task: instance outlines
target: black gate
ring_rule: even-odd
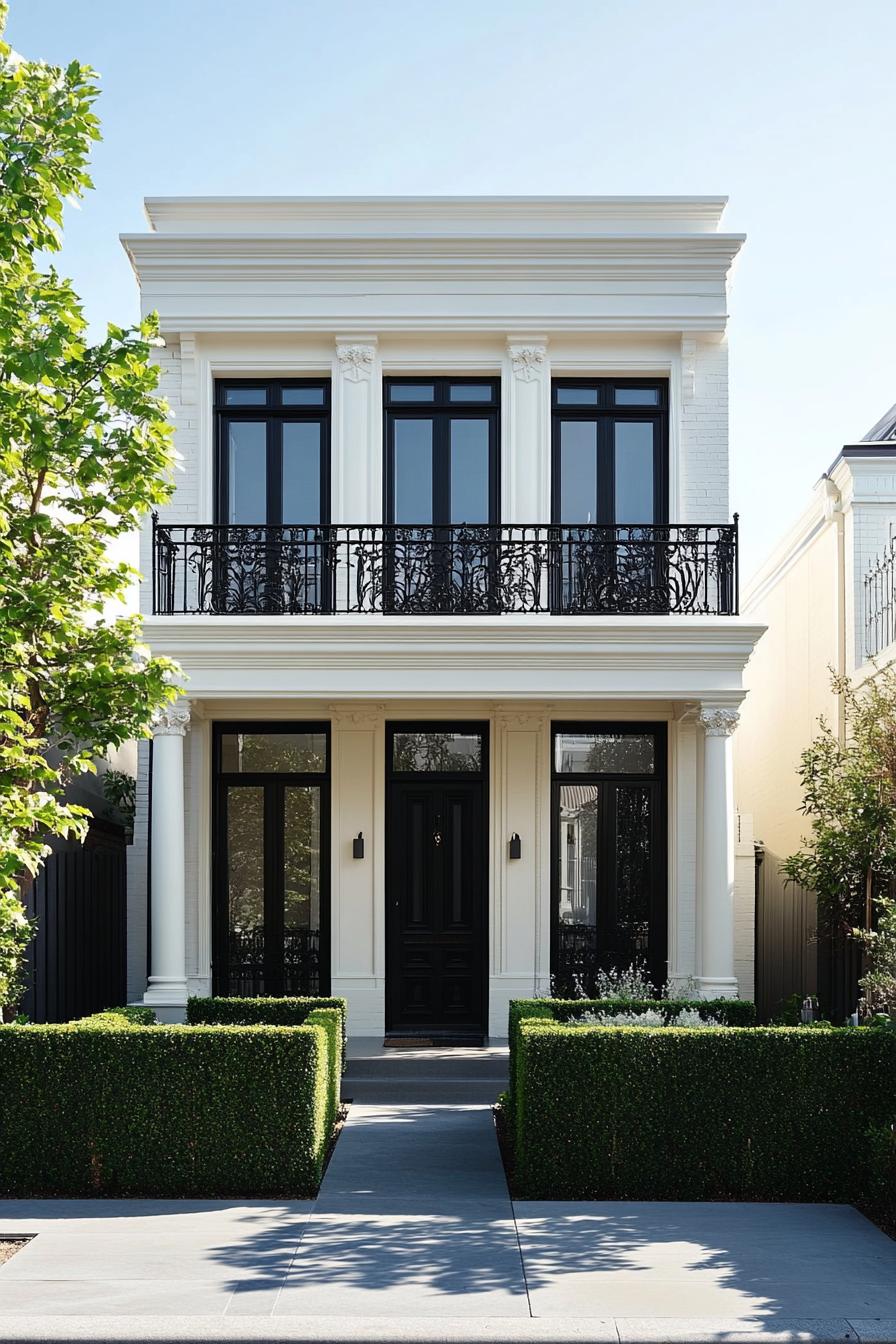
[[[842,1023],[856,1010],[859,998],[858,980],[862,974],[862,949],[855,939],[845,936],[818,936],[816,901],[814,893],[784,879],[780,857],[757,846],[755,921],[755,998],[759,1021],[766,1023],[786,1012],[789,999],[816,996],[822,1014],[836,1023]]]
[[[37,932],[29,947],[26,962],[26,991],[21,1010],[34,1022],[63,1022],[126,1002],[126,833],[120,825],[93,819],[84,845],[69,841],[58,842],[39,873],[23,896],[28,915],[37,919]]]

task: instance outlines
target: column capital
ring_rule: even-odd
[[[382,720],[386,709],[385,703],[365,702],[331,702],[326,706],[330,715],[332,727],[336,729],[367,729],[376,728]]]
[[[175,701],[158,709],[153,716],[151,722],[152,737],[169,736],[184,737],[190,726],[191,708],[191,703],[188,699],[181,697]]]
[[[378,344],[376,336],[358,336],[336,337],[336,356],[342,373],[349,381],[357,382],[370,379],[373,372]]]
[[[533,336],[518,337],[510,336],[507,339],[507,349],[513,373],[516,378],[524,382],[532,382],[542,376],[547,363],[547,337]]]
[[[739,712],[736,708],[710,705],[700,705],[699,720],[704,729],[706,735],[712,737],[729,737],[734,733],[739,721]]]
[[[498,703],[494,708],[494,721],[507,731],[517,730],[534,731],[542,729],[549,719],[554,706],[548,702],[533,704],[524,702],[516,703]]]

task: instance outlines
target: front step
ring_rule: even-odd
[[[507,1085],[508,1053],[504,1042],[481,1047],[452,1047],[440,1042],[432,1046],[415,1045],[397,1049],[382,1045],[378,1039],[352,1038],[348,1044],[346,1069],[342,1084],[342,1097],[359,1101],[378,1101],[405,1104],[428,1101],[432,1104],[490,1104]]]

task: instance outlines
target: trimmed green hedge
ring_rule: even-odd
[[[511,1099],[514,1093],[516,1057],[519,1044],[519,1027],[524,1019],[546,1019],[563,1023],[588,1013],[621,1014],[651,1010],[661,1012],[667,1020],[684,1010],[695,1010],[704,1018],[711,1017],[731,1027],[750,1027],[756,1024],[756,1007],[751,1001],[732,999],[704,1000],[640,1000],[628,1002],[604,999],[555,999],[543,998],[512,1000],[509,1006],[509,1084]]]
[[[5,1196],[306,1197],[316,1193],[331,1132],[329,1123],[338,1076],[331,1063],[340,1036],[336,1012],[301,1027],[147,1027],[106,1013],[76,1024],[0,1026],[0,1193]]]
[[[327,1097],[326,1120],[327,1135],[331,1134],[336,1123],[341,1101],[341,1080],[343,1068],[343,1037],[344,1015],[338,1008],[332,1007],[314,1009],[305,1020],[304,1026],[318,1026],[326,1032],[327,1066]]]
[[[67,1025],[77,1027],[104,1027],[120,1028],[124,1025],[143,1026],[156,1025],[157,1019],[153,1009],[140,1005],[126,1005],[118,1007],[109,1008],[88,1017],[71,1021]]]
[[[875,1195],[873,1135],[889,1131],[896,1117],[896,1032],[855,1029],[711,1029],[572,1027],[542,1020],[520,1023],[512,1121],[516,1197],[660,1200],[773,1200],[855,1202]]]
[[[343,1058],[345,1053],[347,1001],[340,997],[231,997],[218,996],[209,998],[191,997],[187,1004],[187,1023],[193,1025],[261,1025],[294,1026],[304,1024],[311,1012],[327,1008],[337,1010],[341,1015],[341,1031]]]

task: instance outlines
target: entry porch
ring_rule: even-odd
[[[335,994],[349,1001],[349,1031],[356,1036],[431,1037],[465,1042],[505,1036],[509,1000],[550,992],[591,991],[598,972],[642,962],[655,981],[691,982],[704,996],[752,995],[752,948],[749,942],[752,854],[738,861],[729,751],[740,694],[537,698],[252,696],[205,693],[197,686],[157,718],[150,750],[143,750],[131,893],[129,995],[154,1006],[161,1018],[180,1019],[188,994]]]

